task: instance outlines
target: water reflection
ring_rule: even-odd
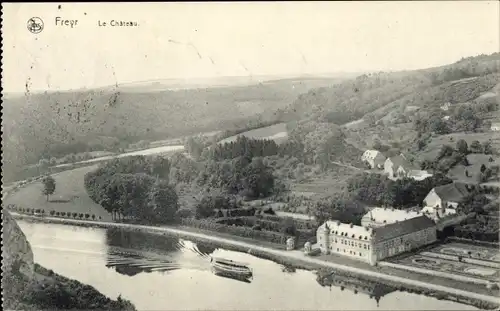
[[[174,236],[163,236],[134,232],[130,232],[117,229],[111,229],[106,231],[107,258],[106,263],[106,267],[110,268],[123,275],[134,276],[140,273],[145,273],[156,272],[167,273],[174,270],[183,269],[210,270],[210,253],[213,249],[205,247],[202,252],[195,243],[180,239]]]
[[[330,273],[331,274],[318,273],[317,282],[322,286],[331,288],[331,286],[339,287],[341,291],[348,289],[355,294],[362,293],[366,295],[371,299],[375,299],[378,308],[380,300],[383,296],[396,291],[396,289],[390,286],[375,282],[366,280],[362,280],[346,276]]]
[[[332,282],[331,288],[324,280],[318,280],[313,272],[282,265],[270,260],[262,259],[245,252],[239,252],[213,244],[195,243],[172,236],[163,236],[122,231],[23,222],[19,222],[33,249],[35,261],[45,267],[65,276],[93,286],[107,296],[115,298],[119,295],[131,300],[139,310],[263,310],[377,310],[376,300],[381,301],[378,310],[412,309],[417,310],[470,310],[475,308],[453,302],[397,291],[387,295],[377,283],[368,289],[353,286],[368,285],[368,281],[356,284],[347,279],[343,284]],[[217,276],[211,272],[210,255],[248,263],[254,272],[251,284]]]

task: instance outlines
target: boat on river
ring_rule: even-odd
[[[248,267],[248,264],[234,261],[232,260],[222,258],[212,257],[211,260],[212,267],[212,271],[217,275],[229,277],[234,278],[244,279],[248,279],[253,277],[253,273],[252,269]]]

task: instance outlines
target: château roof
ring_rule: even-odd
[[[378,242],[391,239],[415,232],[430,228],[435,227],[435,222],[426,216],[422,215],[417,217],[397,222],[380,227],[374,229],[374,241]]]
[[[391,239],[415,232],[430,228],[435,226],[435,222],[428,217],[421,214],[420,216],[405,220],[396,222],[377,228],[365,227],[342,223],[339,221],[327,221],[317,229],[320,230],[328,230],[330,234],[334,234],[338,236],[366,241],[371,241],[378,242]]]
[[[363,219],[367,220],[371,220],[379,223],[385,223],[389,224],[394,223],[397,221],[402,221],[423,215],[418,212],[406,210],[401,210],[389,208],[376,207],[364,215]]]
[[[373,229],[368,227],[358,226],[350,224],[342,223],[339,221],[334,221],[330,220],[321,225],[320,229],[324,230],[326,226],[329,230],[330,234],[335,234],[351,238],[354,238],[366,241],[370,241],[372,237]]]

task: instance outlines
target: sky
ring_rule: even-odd
[[[2,4],[3,14],[2,34],[4,38],[2,86],[5,92],[24,92],[27,83],[31,91],[89,88],[144,80],[209,78],[231,76],[288,75],[309,75],[340,72],[389,71],[426,68],[452,63],[463,57],[498,52],[500,47],[500,7],[498,1],[451,1],[389,2],[327,2],[141,3],[46,3]],[[32,17],[40,17],[45,25],[41,33],[34,34],[28,31],[27,22]],[[137,27],[109,27],[110,20],[136,21]],[[79,21],[74,26],[56,25],[56,18]]]

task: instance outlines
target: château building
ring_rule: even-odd
[[[317,243],[323,254],[336,254],[349,257],[358,260],[374,265],[379,261],[384,259],[401,253],[410,251],[436,241],[436,225],[431,219],[423,215],[415,217],[378,227],[358,226],[351,224],[346,224],[339,221],[327,221],[318,228],[317,233]]]
[[[365,227],[378,227],[383,226],[394,223],[400,221],[405,221],[405,220],[423,215],[423,213],[408,210],[400,210],[392,208],[382,207],[377,207],[372,209],[362,217],[361,221],[361,225]]]

